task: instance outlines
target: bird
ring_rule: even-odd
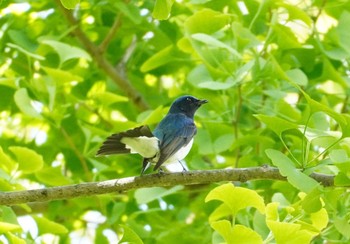
[[[113,134],[106,139],[98,150],[96,156],[131,153],[138,153],[143,157],[141,175],[143,175],[146,170],[151,164],[155,165],[153,169],[155,171],[164,172],[160,166],[176,162],[180,163],[184,171],[187,171],[181,162],[188,154],[193,144],[193,139],[197,132],[196,126],[194,122],[194,113],[204,104],[209,102],[205,99],[198,99],[190,95],[185,95],[178,98],[172,103],[168,112],[152,132],[148,126],[144,125],[122,132]]]

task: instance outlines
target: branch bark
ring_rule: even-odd
[[[4,192],[0,193],[0,205],[11,205],[34,202],[40,202],[66,199],[111,193],[119,193],[130,190],[135,189],[151,187],[168,187],[176,185],[187,185],[206,184],[223,181],[237,181],[244,182],[250,180],[268,179],[271,180],[287,180],[279,172],[277,168],[266,166],[261,167],[241,168],[232,169],[212,170],[204,170],[173,173],[153,174],[135,177],[130,177],[105,181],[63,186],[32,190],[9,192]],[[315,173],[309,175],[325,186],[334,186],[334,176]]]
[[[62,6],[60,0],[56,0],[56,2],[63,15],[66,20],[70,25],[76,27],[72,31],[74,34],[83,45],[93,58],[99,67],[117,84],[120,89],[126,93],[126,94],[132,101],[140,110],[145,110],[149,109],[149,106],[140,93],[133,87],[131,83],[120,74],[117,71],[110,62],[106,59],[98,46],[97,46],[88,38],[80,27],[79,22],[75,19],[70,10],[68,10]]]

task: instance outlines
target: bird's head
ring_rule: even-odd
[[[187,96],[182,96],[175,100],[172,104],[170,108],[169,113],[182,113],[189,117],[193,118],[194,115],[197,109],[203,104],[207,103],[208,101],[204,99],[202,100],[196,98],[192,96],[186,95]]]

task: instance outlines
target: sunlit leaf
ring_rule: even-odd
[[[102,104],[105,106],[109,106],[115,103],[120,102],[127,102],[128,100],[128,98],[124,96],[122,96],[109,92],[102,92],[98,93],[94,93],[92,96],[93,98],[97,100]]]
[[[225,239],[226,243],[235,243],[258,244],[263,243],[263,241],[260,235],[251,229],[245,226],[241,225],[235,225],[232,227],[230,222],[226,220],[219,220],[221,221],[216,221],[211,223],[211,227],[216,231]]]
[[[39,170],[43,167],[44,163],[43,158],[41,155],[34,151],[26,147],[12,146],[13,147],[9,147],[9,150],[15,154],[19,167],[19,169],[25,173],[31,173],[35,172]]]
[[[156,0],[152,15],[155,18],[160,20],[164,20],[168,18],[171,10],[171,8],[174,2],[174,0]]]
[[[288,12],[290,21],[291,20],[299,20],[303,21],[306,25],[311,26],[312,22],[312,20],[310,16],[304,11],[300,8],[294,5],[289,4],[282,2],[277,2],[278,5],[284,7]]]
[[[266,222],[268,226],[272,232],[275,239],[277,243],[289,243],[293,244],[304,243],[309,243],[313,237],[319,233],[303,229],[301,225],[293,223],[281,222],[279,221],[278,210],[278,203],[269,203],[266,208]]]
[[[26,88],[21,88],[15,92],[14,99],[16,104],[21,111],[25,114],[29,116],[37,118],[41,118],[41,115],[36,111],[32,105],[32,101],[29,96]]]
[[[56,234],[64,234],[68,233],[68,229],[63,225],[59,224],[44,217],[34,216],[33,217],[37,225],[39,233],[39,235],[42,235],[47,233]]]
[[[312,222],[313,227],[317,228],[320,231],[327,227],[329,221],[329,217],[326,209],[325,208],[321,208],[319,211],[312,213],[310,217]]]
[[[141,69],[142,72],[147,72],[165,64],[171,61],[173,57],[174,53],[174,48],[172,45],[165,48],[152,56],[142,64]]]
[[[5,154],[1,146],[0,147],[0,157],[1,167],[7,171],[8,172],[10,172],[13,168],[14,170],[14,168],[16,164],[7,154]]]
[[[279,48],[284,49],[300,48],[302,46],[301,45],[298,41],[295,35],[289,27],[279,24],[275,24],[277,25],[273,25],[273,30],[275,31],[278,45],[279,45]]]
[[[228,22],[230,17],[229,16],[213,10],[209,9],[205,9],[198,11],[186,20],[185,25],[186,30],[191,34],[196,33],[202,33],[211,34],[217,31],[225,26]]]
[[[10,233],[12,232],[8,232],[5,234],[6,238],[11,242],[9,243],[22,244],[26,244],[27,242],[23,239],[22,239],[14,234]]]
[[[262,213],[265,211],[265,207],[263,198],[256,193],[255,191],[244,188],[238,187],[234,187],[233,183],[228,183],[217,187],[210,191],[206,198],[205,197],[205,202],[216,200],[222,201],[231,211],[231,214],[234,215],[240,210],[249,207],[253,207],[257,209]]]
[[[15,224],[13,224],[5,222],[0,222],[0,233],[2,234],[6,233],[10,231],[20,231],[21,229],[21,227],[19,225]]]

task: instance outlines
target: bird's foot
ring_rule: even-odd
[[[180,160],[178,160],[178,161],[182,167],[183,169],[182,173],[183,172],[187,172],[188,171],[184,166]]]
[[[161,175],[165,175],[165,170],[164,172],[163,168],[160,167],[158,171],[158,174]]]

